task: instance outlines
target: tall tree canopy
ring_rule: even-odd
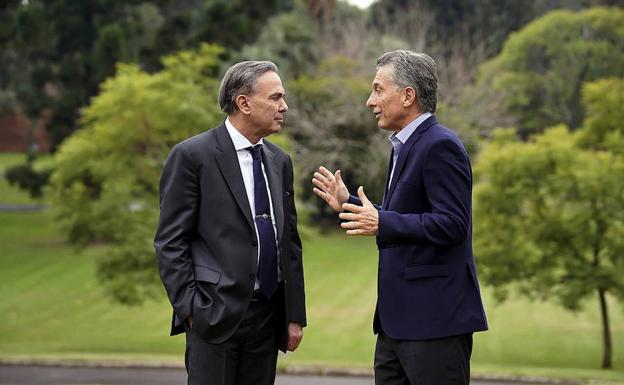
[[[147,73],[134,64],[119,65],[115,76],[104,82],[100,93],[85,111],[80,129],[61,145],[55,157],[55,170],[51,178],[51,199],[59,221],[72,243],[83,245],[95,240],[111,245],[108,253],[98,262],[98,273],[116,300],[127,303],[139,302],[161,288],[155,268],[152,241],[158,215],[158,180],[169,149],[177,142],[215,126],[223,117],[216,103],[221,47],[205,45],[195,51],[182,51],[163,59],[163,70],[153,74]]]
[[[527,142],[518,141],[514,132],[498,132],[493,141],[485,146],[479,156],[475,172],[478,182],[475,188],[475,248],[484,280],[495,287],[498,298],[503,300],[511,287],[517,287],[522,294],[544,298],[555,298],[567,309],[578,309],[584,299],[594,293],[599,299],[603,330],[604,348],[603,368],[610,368],[612,363],[612,349],[607,300],[607,292],[624,303],[624,187],[624,132],[622,128],[622,104],[624,100],[624,79],[612,78],[588,84],[584,89],[583,98],[587,113],[583,126],[575,134],[562,124],[532,138]]]
[[[100,0],[84,1],[62,0],[33,0],[25,1],[11,0],[0,4],[0,107],[10,110],[21,108],[33,121],[37,121],[44,107],[52,111],[48,129],[56,146],[76,128],[81,110],[98,91],[99,84],[114,73],[116,62],[137,63],[143,69],[151,72],[161,69],[160,57],[178,50],[196,47],[202,42],[218,43],[232,51],[254,42],[265,22],[274,15],[293,8],[293,0],[275,0],[259,2],[212,0]]]
[[[561,122],[574,130],[582,124],[585,112],[581,100],[581,89],[584,82],[613,76],[624,77],[624,8],[593,8],[582,12],[554,11],[529,24],[508,39],[499,55],[481,67],[478,86],[485,94],[494,93],[497,99],[502,99],[502,110],[497,113],[512,115],[521,135],[526,136]],[[472,92],[467,97],[478,102],[481,92]],[[481,100],[492,100],[482,96]]]

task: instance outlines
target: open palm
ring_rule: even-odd
[[[341,212],[343,203],[347,202],[350,195],[348,190],[341,177],[341,171],[337,170],[334,174],[325,167],[321,166],[318,171],[314,173],[314,177],[312,181],[314,185],[313,192],[322,199],[336,212]]]

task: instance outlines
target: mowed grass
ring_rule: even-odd
[[[111,302],[95,277],[95,261],[106,254],[106,247],[92,247],[80,252],[65,244],[53,218],[45,212],[0,212],[0,357],[20,357],[125,360],[150,360],[183,362],[184,337],[168,337],[171,313],[163,290],[162,300],[137,307],[128,307]],[[490,328],[489,332],[474,334],[473,373],[621,380],[624,384],[624,308],[609,298],[614,348],[614,371],[600,371],[602,342],[597,299],[589,298],[580,313],[570,313],[551,303],[536,302],[516,297],[501,305],[492,301],[491,288],[485,287],[483,291]],[[295,353],[281,357],[280,365],[327,365],[371,368],[375,339],[370,330],[375,301],[377,260],[374,238],[349,238],[338,232],[323,236],[310,230],[304,240],[304,257],[309,325],[300,349]],[[0,180],[0,203],[5,203],[6,187]]]

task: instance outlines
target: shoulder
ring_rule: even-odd
[[[188,157],[194,158],[210,152],[216,146],[217,140],[217,131],[219,127],[214,128],[190,137],[174,145],[171,151],[172,154],[179,152]]]
[[[451,129],[442,125],[442,124],[436,122],[436,123],[431,126],[427,133],[427,136],[429,147],[454,147],[459,149],[463,152],[466,153],[465,147],[463,143],[456,133]]]
[[[277,158],[280,159],[290,161],[290,156],[282,149],[278,146],[272,143],[264,137],[264,143],[269,150],[274,153]]]

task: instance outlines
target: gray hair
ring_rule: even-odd
[[[437,103],[437,91],[438,85],[436,65],[435,61],[429,56],[423,53],[417,53],[406,50],[395,50],[384,54],[378,58],[376,68],[386,65],[392,65],[392,77],[396,86],[401,88],[410,87],[414,88],[417,94],[419,107],[422,112],[435,112]]]
[[[240,94],[249,94],[255,92],[256,81],[259,76],[267,72],[278,72],[277,66],[273,63],[269,61],[244,61],[232,65],[226,72],[221,82],[219,89],[218,103],[222,111],[229,115],[237,110],[236,99]]]

